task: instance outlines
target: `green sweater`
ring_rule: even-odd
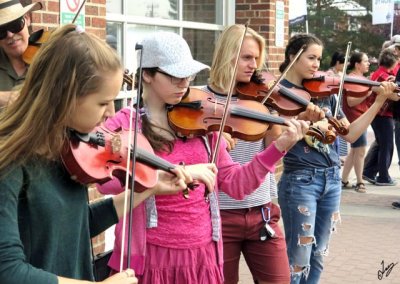
[[[85,280],[93,280],[91,257],[90,238],[100,233],[119,221],[111,198],[87,205],[87,188],[73,181],[58,162],[41,162],[37,161],[26,166],[15,168],[0,180],[0,283],[5,284],[37,284],[58,283],[56,275],[71,278]]]

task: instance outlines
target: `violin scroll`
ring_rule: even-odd
[[[127,88],[128,91],[132,90],[133,84],[133,74],[128,72],[130,71],[127,69],[124,70],[123,79],[123,84],[126,84]]]
[[[338,133],[343,136],[347,135],[349,133],[349,129],[348,128],[344,123],[340,121],[336,118],[332,117],[327,117],[329,123],[331,128],[333,127],[336,131]]]
[[[335,141],[336,137],[336,136],[335,132],[329,129],[325,131],[321,130],[322,129],[318,126],[311,126],[306,134],[306,135],[310,136],[324,144],[331,144]]]

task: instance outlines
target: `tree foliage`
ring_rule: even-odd
[[[322,70],[327,69],[331,60],[331,56],[336,50],[346,51],[347,44],[350,40],[352,43],[352,51],[359,50],[367,53],[371,57],[378,57],[381,48],[384,41],[390,39],[390,24],[378,25],[372,25],[372,0],[354,0],[366,9],[368,13],[364,16],[350,16],[348,11],[341,10],[332,6],[333,0],[307,0],[307,6],[308,13],[307,17],[308,23],[308,32],[313,34],[320,38],[324,43],[324,48],[323,59],[321,65]],[[290,33],[305,32],[305,22],[290,26]]]

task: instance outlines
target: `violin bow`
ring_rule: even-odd
[[[75,22],[80,13],[82,9],[85,4],[86,0],[83,0],[82,4],[77,12],[74,17],[71,23],[72,24]]]
[[[351,49],[352,42],[350,40],[347,45],[344,64],[338,92],[337,97],[337,103],[334,110],[333,117],[336,118],[338,113],[340,102],[342,98],[343,89],[345,80],[348,62],[348,59]]]
[[[283,80],[287,73],[291,68],[306,48],[306,45],[303,45],[296,54],[294,58],[285,69],[278,78],[269,90],[265,97],[264,98],[261,102],[263,104],[264,104],[273,92],[276,86]]]
[[[132,158],[132,175],[129,174],[129,167],[131,163],[131,155],[127,155],[127,166],[128,168],[126,172],[125,183],[125,191],[123,216],[121,248],[120,269],[120,273],[123,269],[123,265],[125,245],[126,217],[127,219],[127,203],[129,187],[129,179],[130,179],[132,187],[130,191],[131,192],[129,200],[128,232],[127,249],[127,268],[131,268],[131,251],[132,233],[133,215],[134,193],[136,161],[137,140],[139,113],[141,93],[142,69],[142,62],[143,46],[137,43],[134,50],[140,50],[139,75],[139,81],[137,90],[137,94],[135,112],[135,124],[133,128],[132,124],[133,110],[134,110],[133,101],[133,97],[131,100],[130,107],[128,145],[128,153],[133,153]],[[132,129],[134,129],[133,142],[132,141]]]
[[[225,102],[225,107],[224,112],[222,117],[217,139],[216,145],[212,156],[211,163],[216,163],[217,155],[219,151],[219,148],[222,136],[223,128],[224,130],[227,118],[229,106],[235,84],[237,71],[237,67],[244,39],[246,35],[249,22],[247,21],[245,25],[244,31],[241,40],[238,50],[238,52],[235,61],[234,67],[233,74],[231,78],[229,91]]]

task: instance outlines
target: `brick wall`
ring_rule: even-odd
[[[275,5],[276,1],[264,0],[236,0],[236,23],[240,24],[244,24],[249,20],[249,27],[250,27],[259,33],[266,39],[267,53],[267,63],[271,70],[275,75],[279,75],[278,69],[279,65],[284,59],[284,48],[279,48],[275,46]],[[284,30],[285,36],[285,45],[288,40],[289,28],[288,24],[289,0],[284,0],[285,18],[285,26]]]
[[[42,1],[36,0],[28,1],[30,0],[21,0],[21,2],[29,3],[32,2],[41,2],[43,6],[42,10],[33,12],[32,15],[32,28],[34,31],[40,29],[50,30],[55,28],[59,26],[60,18],[60,1],[56,1],[46,0]],[[106,33],[106,0],[87,0],[84,7],[86,15],[85,20],[85,31],[95,34],[101,38],[105,39]],[[81,3],[84,1],[80,1]]]
[[[263,36],[266,40],[267,64],[271,72],[277,76],[279,75],[279,70],[278,70],[280,63],[284,61],[284,55],[285,47],[276,47],[275,44],[275,27],[276,1],[262,0],[236,0],[236,23],[241,24],[248,22],[250,27]],[[287,44],[289,32],[288,16],[289,10],[289,0],[284,0],[285,20],[284,30],[285,38],[285,46]],[[283,169],[282,163],[278,163],[276,170],[276,176],[278,180]]]

